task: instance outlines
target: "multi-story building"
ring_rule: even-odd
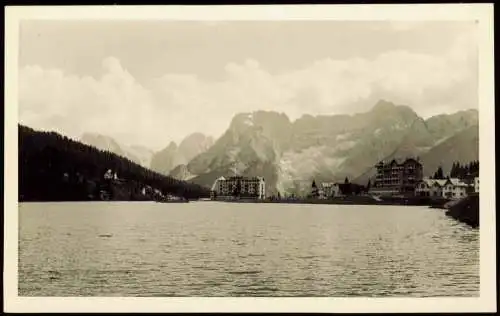
[[[400,163],[394,159],[388,163],[381,161],[376,165],[377,171],[375,182],[371,188],[371,193],[382,195],[405,195],[414,193],[416,184],[422,180],[423,176],[423,168],[421,163],[417,159],[409,158]]]
[[[212,193],[212,198],[223,198],[234,197],[236,196],[241,197],[263,199],[265,198],[265,183],[264,178],[260,177],[253,177],[233,176],[228,178],[222,177],[216,179],[211,189]]]
[[[479,177],[475,177],[474,180],[474,191],[475,193],[479,193]]]

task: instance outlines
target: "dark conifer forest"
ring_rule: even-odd
[[[100,200],[120,200],[127,201],[156,199],[169,195],[191,200],[209,196],[209,189],[198,185],[174,179],[149,170],[121,156],[86,145],[54,132],[37,131],[23,125],[19,125],[18,133],[19,137],[19,201],[77,201]],[[117,178],[106,179],[104,175],[109,170],[117,174]]]
[[[435,179],[444,179],[448,176],[451,178],[468,179],[472,177],[479,176],[479,161],[475,160],[477,161],[472,161],[468,163],[462,164],[459,162],[454,162],[449,174],[445,175],[441,167],[438,167],[432,178]]]

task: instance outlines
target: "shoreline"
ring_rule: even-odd
[[[414,206],[427,206],[431,208],[442,209],[448,209],[445,205],[450,201],[446,199],[425,199],[412,197],[404,198],[400,197],[396,198],[389,198],[377,200],[371,197],[365,196],[359,196],[355,197],[348,197],[329,199],[270,199],[251,199],[247,198],[233,199],[226,199],[222,198],[216,199],[204,199],[182,200],[123,200],[119,199],[115,200],[44,200],[37,201],[33,200],[19,201],[17,203],[63,203],[74,202],[78,203],[85,202],[133,202],[138,203],[143,202],[169,204],[178,204],[194,202],[208,202],[231,203],[243,203],[266,204],[292,204],[315,205],[385,205]]]
[[[263,203],[272,204],[309,204],[332,205],[389,205],[412,206],[426,206],[439,209],[447,209],[444,205],[451,200],[445,199],[437,199],[414,197],[390,197],[375,199],[369,196],[352,196],[347,197],[328,199],[261,199],[263,200],[246,198],[234,199],[224,198],[212,199],[211,201],[217,202],[236,203],[254,203],[259,204]]]

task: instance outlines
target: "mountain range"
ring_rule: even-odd
[[[186,137],[178,146],[175,142],[171,142],[168,146],[161,150],[156,152],[144,146],[138,145],[128,146],[118,142],[113,138],[109,136],[96,133],[83,133],[78,140],[84,144],[89,145],[99,149],[111,152],[126,158],[147,168],[168,176],[175,167],[174,173],[179,173],[181,168],[197,155],[202,153],[208,149],[214,142],[213,138],[200,133],[194,133]],[[187,178],[185,175],[179,178]]]
[[[217,177],[236,174],[250,176],[261,176],[265,178],[268,192],[299,193],[310,186],[311,181],[342,181],[347,177],[354,182],[364,184],[375,175],[373,166],[380,160],[399,159],[418,156],[424,167],[424,175],[432,175],[440,165],[448,173],[454,161],[466,163],[473,160],[479,160],[478,110],[466,110],[451,114],[443,114],[424,119],[418,115],[409,107],[381,100],[369,111],[352,115],[305,115],[294,121],[290,120],[286,114],[269,111],[236,114],[225,133],[215,141],[210,137],[197,133],[190,135],[177,146],[173,141],[163,150],[143,156],[103,136],[99,141],[111,151],[147,163],[150,156],[149,168],[161,173],[210,187]],[[144,149],[138,152],[146,153]]]
[[[170,174],[175,167],[177,169],[173,173],[178,173],[179,168],[186,164],[198,155],[204,152],[213,145],[214,141],[212,137],[199,133],[193,133],[180,142],[178,146],[175,142],[171,142],[167,147],[153,155],[151,161],[150,168],[153,170],[166,175]],[[188,176],[182,176],[182,178],[188,178]]]
[[[83,133],[80,138],[79,141],[84,144],[92,146],[98,149],[108,151],[129,159],[130,160],[141,165],[141,166],[149,168],[151,163],[151,160],[154,154],[152,150],[140,145],[135,145],[129,146],[119,143],[113,138],[108,136],[95,133]]]

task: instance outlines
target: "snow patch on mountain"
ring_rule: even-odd
[[[345,134],[340,134],[335,137],[335,140],[340,141],[344,140],[350,137],[351,135],[351,133],[343,133]]]
[[[359,142],[355,141],[350,140],[352,141],[347,141],[341,142],[336,144],[335,147],[336,150],[348,150],[356,146],[358,143]]]
[[[244,124],[248,126],[254,126],[253,118],[253,114],[251,113],[249,113],[243,121]]]
[[[447,137],[443,137],[437,140],[434,144],[434,146],[436,146],[444,142],[452,137],[453,136],[445,136]]]
[[[297,181],[310,181],[319,174],[323,173],[324,170],[328,170],[331,174],[335,173],[346,159],[346,157],[340,157],[335,155],[336,149],[326,146],[315,146],[299,151],[288,151],[283,154],[279,162],[278,166],[277,188],[287,193],[291,193],[291,191],[297,190]]]

